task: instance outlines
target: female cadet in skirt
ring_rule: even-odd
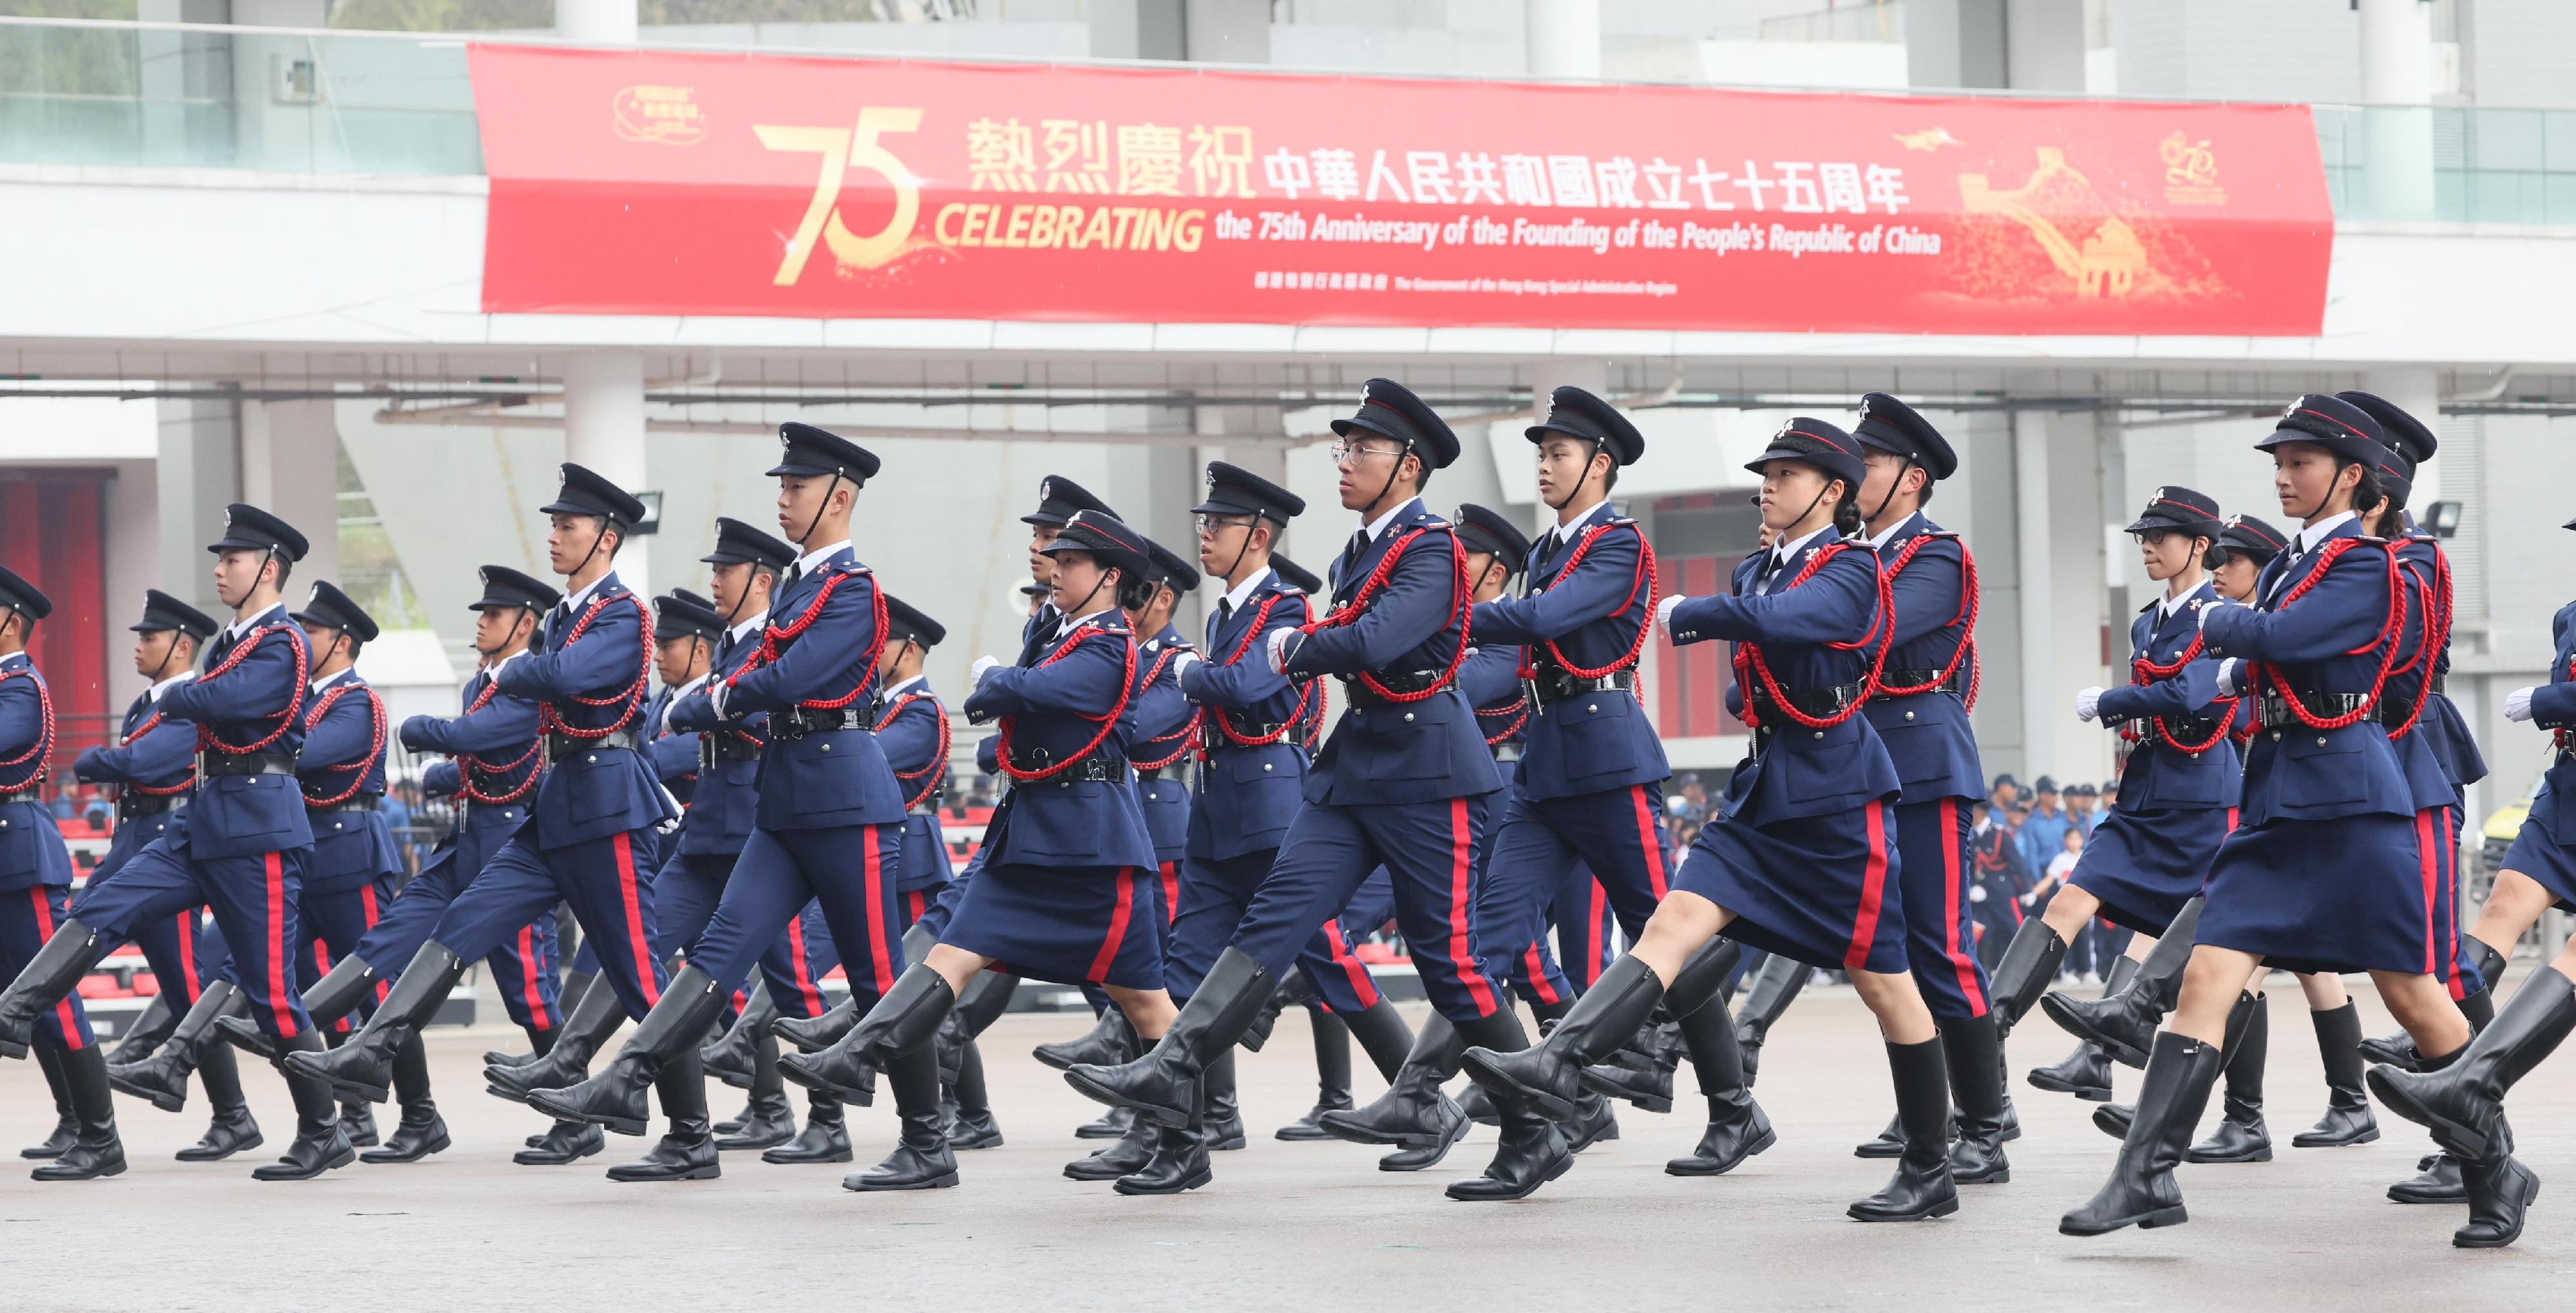
[[[2273,453],[2280,504],[2303,524],[2292,549],[2275,558],[2257,585],[2257,606],[2209,605],[2201,610],[2205,654],[2224,658],[2219,691],[2257,700],[2257,716],[2236,829],[2219,847],[2171,1029],[2155,1037],[2136,1112],[2109,1180],[2091,1201],[2061,1218],[2062,1233],[2091,1236],[2133,1224],[2160,1227],[2188,1220],[2173,1176],[2223,1061],[2228,1035],[2251,1010],[2246,988],[2258,970],[2370,971],[2383,999],[2425,1052],[2446,1061],[2468,1040],[2468,1027],[2436,974],[2446,953],[2415,849],[2413,796],[2376,710],[2402,652],[2410,593],[2392,547],[2365,534],[2353,510],[2380,500],[2379,467],[2392,453],[2377,419],[2338,397],[2310,393],[2286,406],[2276,431],[2257,446]]]
[[[1011,787],[987,828],[983,868],[965,887],[935,946],[843,1038],[819,1053],[781,1059],[790,1080],[842,1086],[932,1042],[959,996],[980,973],[999,964],[1017,976],[1103,987],[1145,1041],[1159,1038],[1176,1012],[1164,987],[1157,863],[1129,766],[1130,702],[1139,650],[1119,606],[1147,600],[1150,568],[1147,541],[1119,520],[1086,510],[1074,514],[1044,551],[1055,560],[1050,585],[1060,620],[1032,643],[1016,666],[978,657],[965,710],[978,724],[998,720],[997,760]],[[870,1178],[844,1182],[855,1189],[930,1188],[955,1184],[954,1159],[933,1132],[939,1109],[912,1107],[898,1086],[907,1153],[915,1145],[915,1120],[924,1121],[921,1161],[897,1173],[895,1157]],[[1209,1180],[1206,1151],[1197,1130],[1165,1128],[1146,1168],[1115,1183],[1121,1193],[1160,1193],[1192,1188]]]
[[[1666,601],[1662,621],[1676,643],[1731,639],[1754,751],[1731,778],[1721,812],[1704,828],[1638,943],[1604,973],[1541,1045],[1515,1054],[1471,1048],[1464,1063],[1471,1076],[1502,1099],[1527,1099],[1559,1117],[1571,1109],[1585,1065],[1603,1060],[1635,1034],[1659,1002],[1685,1016],[1715,993],[1723,974],[1684,970],[1718,934],[1807,963],[1846,970],[1885,1034],[1907,1148],[1888,1187],[1848,1210],[1862,1221],[1914,1220],[1951,1214],[1958,1206],[1948,1153],[1949,1093],[1940,1036],[1909,970],[1891,813],[1900,791],[1896,771],[1872,724],[1859,715],[1884,659],[1891,609],[1876,555],[1852,539],[1861,522],[1854,496],[1866,474],[1860,442],[1830,423],[1800,416],[1783,425],[1751,468],[1765,476],[1759,503],[1778,543],[1736,568],[1736,595]]]

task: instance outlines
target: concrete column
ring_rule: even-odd
[[[2389,367],[2364,372],[2361,389],[2377,394],[2407,411],[2428,427],[2439,433],[2440,384],[2438,371],[2427,368]],[[2437,455],[2417,470],[2409,506],[2417,511],[2443,496],[2440,474],[2441,458]]]
[[[556,0],[555,8],[557,33],[569,40],[599,45],[633,45],[637,42],[639,25],[637,0]]]
[[[1929,88],[1997,88],[2009,85],[2010,73],[2007,57],[2006,0],[1909,0],[1905,14],[1908,78],[1911,86]]]
[[[144,682],[124,658],[123,629],[140,613],[145,589],[158,588],[185,596],[189,589],[164,587],[159,508],[159,480],[156,460],[118,460],[106,490],[106,613],[109,635],[106,666],[108,706],[120,709],[143,690]]]
[[[242,499],[282,517],[306,536],[310,545],[305,558],[297,564],[285,592],[290,603],[301,603],[312,580],[325,579],[340,584],[337,528],[338,438],[332,403],[326,401],[247,402],[241,407],[240,454]]]
[[[2367,142],[2365,182],[2368,218],[2387,220],[2428,220],[2434,217],[2431,76],[2430,5],[2423,0],[2359,0],[2361,68]]]
[[[1237,64],[1265,64],[1270,62],[1269,45],[1271,7],[1267,0],[1183,0],[1182,32],[1185,57],[1192,61]]]
[[[2022,776],[2025,784],[2039,773],[2060,769],[2050,758],[2051,727],[2060,704],[2054,690],[2049,599],[2053,596],[2048,414],[2023,410],[2012,415],[2016,571],[2020,609],[2017,646],[2023,751]]]
[[[160,588],[220,618],[228,613],[215,595],[207,546],[222,537],[226,504],[241,499],[237,404],[229,401],[160,401],[156,493],[160,531]]]
[[[567,357],[564,368],[565,460],[591,469],[632,493],[648,490],[645,432],[643,362],[640,354],[629,352],[588,352]],[[618,573],[630,589],[648,597],[652,591],[644,539],[620,548]]]
[[[1090,53],[1094,58],[1179,60],[1191,57],[1186,36],[1185,0],[1086,0],[1085,14],[1090,33]],[[1266,30],[1262,39],[1266,54]]]
[[[1527,71],[1534,77],[1595,80],[1601,76],[1601,24],[1599,0],[1524,0]]]
[[[2006,0],[2004,19],[2006,82],[2013,89],[2082,94],[2085,90],[2085,65],[2084,0]]]

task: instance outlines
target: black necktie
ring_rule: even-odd
[[[727,629],[720,634],[716,646],[715,662],[718,669],[722,669],[727,661],[734,642],[733,630]]]
[[[782,595],[791,590],[802,577],[803,570],[801,561],[787,569],[778,591]]]
[[[1216,616],[1216,628],[1220,633],[1227,626],[1233,613],[1233,604],[1230,598],[1222,598],[1219,603]]]
[[[1343,558],[1343,565],[1340,575],[1346,579],[1364,554],[1371,540],[1367,531],[1363,529],[1354,533],[1347,546]]]

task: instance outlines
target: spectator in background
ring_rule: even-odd
[[[2005,812],[1990,800],[1975,804],[1971,841],[1974,882],[1969,891],[1977,930],[1979,957],[1992,967],[2023,918],[2019,900],[2029,884],[2022,878],[2017,837]]]
[[[2008,772],[1996,776],[1990,788],[1989,799],[1998,820],[2002,820],[2006,811],[2020,798],[2019,782]]]
[[[1696,773],[1685,773],[1679,778],[1680,792],[1687,804],[1686,818],[1694,822],[1705,822],[1708,812],[1708,800],[1706,788]]]
[[[2062,809],[2058,786],[2052,777],[2040,776],[2033,784],[2033,803],[2027,819],[2017,825],[2024,864],[2034,881],[2040,880],[2062,848],[2063,836],[2073,823]]]
[[[2076,784],[2066,791],[2067,811],[2072,821],[2089,836],[2102,819],[2102,812],[2098,806],[2099,790],[2092,784]]]

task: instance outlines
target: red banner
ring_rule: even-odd
[[[2306,107],[1887,96],[1349,78],[1237,72],[594,51],[476,45],[471,65],[490,187],[483,308],[519,312],[1876,332],[2312,335],[2320,331],[2333,224],[2314,127]]]

